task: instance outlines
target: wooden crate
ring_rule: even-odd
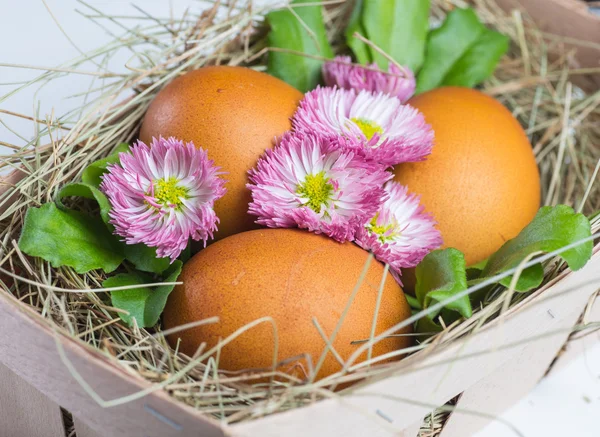
[[[561,368],[586,345],[598,340],[600,336],[573,337],[565,348],[571,329],[581,318],[585,309],[587,322],[600,322],[600,299],[594,300],[600,286],[600,246],[596,246],[593,259],[579,272],[566,272],[475,334],[465,339],[423,350],[398,363],[383,377],[368,381],[343,398],[322,401],[307,407],[228,427],[221,427],[216,421],[201,415],[189,406],[174,401],[161,389],[118,368],[99,352],[61,334],[37,313],[5,293],[0,294],[0,437],[62,437],[66,436],[65,423],[72,423],[78,437],[113,437],[254,436],[394,436],[415,437],[424,416],[435,408],[458,396],[457,411],[450,415],[441,437],[469,436],[523,396],[546,374],[551,364],[553,369]],[[600,42],[600,20],[586,13],[575,0],[497,0],[507,8],[520,4],[544,27],[554,32]],[[599,67],[599,51],[585,48],[578,52],[577,60],[584,66]],[[106,406],[105,402],[143,391],[145,395],[118,406]],[[584,85],[592,88],[600,83],[600,76]],[[21,175],[13,173],[5,183],[13,182]],[[466,414],[460,410],[485,413],[481,415]]]
[[[495,0],[501,7],[508,11],[521,10],[533,18],[540,29],[555,35],[566,37],[571,42],[570,47],[576,50],[576,55],[569,59],[575,68],[600,68],[600,17],[591,13],[583,0]],[[592,93],[600,88],[600,74],[577,77],[573,79],[577,84]]]
[[[419,352],[400,362],[384,377],[364,385],[342,399],[322,401],[307,407],[224,428],[185,405],[174,401],[163,391],[115,366],[98,352],[57,332],[38,314],[5,294],[0,295],[0,362],[0,429],[8,436],[26,436],[63,437],[61,406],[73,414],[78,436],[143,436],[147,437],[192,436],[304,436],[308,435],[381,436],[398,436],[415,437],[423,417],[433,409],[458,396],[458,408],[495,416],[524,395],[543,377],[568,338],[570,331],[600,287],[600,246],[596,246],[596,254],[585,268],[578,272],[566,272],[497,319],[478,333],[462,340]],[[487,423],[490,419],[456,412],[449,418],[443,433],[444,437],[469,435]],[[106,408],[89,395],[92,390],[102,401],[108,401],[146,389],[148,395],[122,405]],[[600,321],[600,304],[593,307],[588,321]],[[568,359],[574,352],[570,347],[559,361]]]

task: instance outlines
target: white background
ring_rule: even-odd
[[[503,419],[511,423],[526,437],[600,437],[600,343],[558,374],[546,379],[527,397],[503,415]],[[60,31],[41,0],[0,0],[0,64],[24,64],[48,67],[56,66],[80,54]],[[0,109],[31,115],[39,103],[39,114],[42,118],[53,110],[59,115],[76,107],[81,99],[67,99],[66,96],[86,91],[89,85],[90,76],[70,76],[69,79],[53,84],[34,96],[34,89],[17,95],[0,103]],[[76,13],[74,9],[85,10],[85,6],[73,0],[47,0],[47,4],[66,33],[81,50],[86,51],[102,45],[111,39],[107,33]],[[197,10],[198,2],[194,0],[169,2],[165,0],[145,0],[137,3],[154,16],[170,17],[170,3],[177,18],[189,4]],[[90,0],[91,4],[107,13],[125,15],[141,15],[126,2],[119,0]],[[32,78],[41,72],[0,66],[0,83],[23,81]],[[33,136],[33,128],[30,121],[22,121],[0,114],[0,119],[27,139]],[[502,437],[516,435],[504,425],[497,421],[476,437]],[[20,145],[24,142],[0,124],[0,141]],[[113,71],[123,71],[127,58],[113,60],[109,67]],[[15,85],[0,85],[0,96],[10,91]],[[0,147],[0,154],[12,153],[9,149]]]

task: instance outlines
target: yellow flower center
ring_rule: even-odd
[[[392,232],[388,234],[388,232],[396,227],[393,223],[382,225],[377,224],[377,220],[379,216],[379,213],[377,213],[366,226],[369,231],[377,235],[378,239],[381,243],[385,243],[392,240],[396,237],[401,234],[397,232]]]
[[[368,120],[356,118],[351,118],[351,121],[355,123],[359,128],[368,140],[369,140],[377,133],[381,135],[383,131],[382,127],[375,122]]]
[[[155,191],[154,196],[157,202],[163,205],[168,206],[175,205],[176,208],[182,205],[182,199],[186,199],[188,190],[184,187],[178,185],[178,181],[174,176],[167,179],[159,179],[154,182],[154,187]]]
[[[320,212],[322,205],[327,203],[333,193],[334,189],[333,185],[328,181],[330,180],[326,178],[324,170],[314,175],[307,175],[303,184],[299,185],[296,192],[309,200],[305,205],[309,207],[316,212]]]

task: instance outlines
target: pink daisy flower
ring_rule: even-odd
[[[442,243],[441,233],[434,227],[436,223],[430,215],[424,212],[424,208],[419,202],[420,196],[408,193],[407,188],[395,182],[391,181],[385,185],[385,191],[388,196],[377,213],[356,233],[356,243],[364,249],[372,251],[377,259],[390,265],[391,270],[398,275],[401,268],[409,268],[414,267],[431,251],[440,247]]]
[[[407,101],[414,94],[416,85],[414,74],[409,68],[399,66],[393,63],[389,63],[388,73],[381,71],[378,67],[376,63],[369,64],[365,67],[352,64],[352,59],[348,56],[337,56],[333,60],[324,63],[322,69],[325,84],[330,87],[336,86],[345,89],[353,89],[356,91],[360,91],[364,90],[376,93],[384,93],[398,98],[403,103]]]
[[[217,229],[218,219],[213,209],[214,202],[225,194],[224,180],[219,177],[219,170],[209,158],[203,149],[196,149],[193,143],[185,143],[174,138],[164,139],[152,139],[151,148],[139,140],[131,149],[131,153],[120,153],[120,163],[108,167],[108,172],[104,176],[100,188],[107,195],[112,207],[109,214],[116,234],[122,236],[128,244],[143,243],[150,247],[157,247],[157,257],[170,257],[172,263],[186,247],[190,238],[206,242]]]
[[[409,105],[403,105],[398,98],[381,93],[375,95],[367,91],[356,92],[352,90],[320,87],[306,94],[293,118],[293,126],[297,132],[313,132],[321,135],[342,136],[348,139],[343,146],[368,159],[386,166],[391,166],[404,162],[422,161],[431,151],[433,143],[433,132],[421,113]]]
[[[340,147],[338,143],[344,139],[308,134],[286,133],[281,139],[278,146],[265,152],[264,156],[258,161],[257,167],[249,172],[251,183],[247,185],[252,193],[252,201],[249,206],[249,213],[258,217],[257,223],[270,227],[300,227],[316,233],[322,233],[341,242],[353,239],[356,232],[365,222],[377,212],[385,195],[382,185],[393,176],[380,166],[369,163],[359,156]]]

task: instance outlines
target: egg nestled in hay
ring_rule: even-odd
[[[401,288],[379,262],[372,260],[362,280],[361,274],[369,257],[368,253],[350,242],[340,244],[324,236],[293,229],[266,229],[246,232],[229,237],[207,247],[187,262],[179,279],[183,284],[176,287],[169,297],[163,320],[166,329],[218,316],[219,321],[176,332],[168,337],[170,344],[191,357],[205,341],[207,351],[223,340],[228,340],[219,353],[219,367],[225,370],[272,369],[275,344],[278,345],[275,362],[286,362],[279,369],[301,379],[309,377],[326,346],[325,335],[328,339],[340,326],[333,343],[335,353],[329,351],[316,376],[321,378],[342,370],[339,360],[347,361],[370,337],[373,328],[376,336],[410,317],[410,309]],[[408,326],[375,344],[372,351],[374,357],[402,350],[412,343],[408,334],[413,327]],[[367,359],[367,351],[363,349],[355,363]],[[245,326],[249,328],[235,338],[228,338]],[[357,284],[361,285],[355,295],[351,297]],[[250,327],[256,320],[261,322]]]
[[[151,143],[152,137],[175,137],[184,141],[192,141],[196,147],[207,149],[208,155],[225,174],[227,194],[215,204],[215,211],[221,221],[215,234],[215,240],[254,228],[254,218],[247,213],[250,193],[246,187],[248,170],[255,166],[258,159],[266,149],[272,147],[274,139],[291,129],[291,119],[302,96],[299,91],[275,77],[243,67],[211,66],[189,72],[174,80],[158,93],[148,109],[141,126],[140,139],[147,144]]]
[[[425,161],[400,164],[394,168],[395,180],[420,196],[426,211],[432,214],[436,220],[444,242],[444,247],[453,247],[463,252],[468,266],[477,263],[487,258],[502,246],[506,241],[515,237],[534,217],[540,207],[541,187],[539,172],[531,145],[524,130],[508,109],[495,99],[477,90],[458,87],[443,87],[413,97],[408,103],[422,112],[427,123],[431,125],[435,133],[434,148]]]

